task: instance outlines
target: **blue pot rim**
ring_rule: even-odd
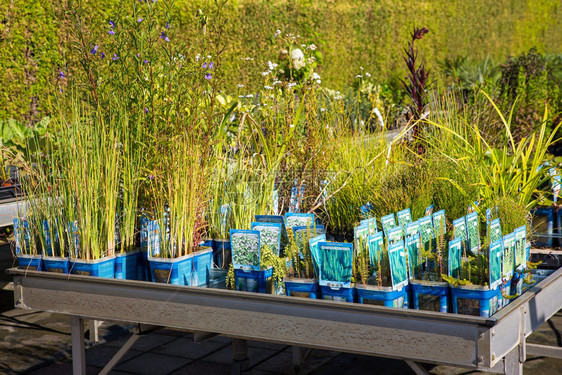
[[[29,254],[21,254],[21,253],[17,255],[17,258],[30,259],[42,259],[43,256],[40,254],[35,255]]]
[[[76,258],[70,258],[71,263],[93,264],[96,264],[108,261],[115,259],[116,256],[114,255],[110,256],[108,256],[93,260],[88,260]]]
[[[115,257],[122,257],[133,254],[140,253],[141,251],[142,250],[138,249],[136,250],[135,250],[127,252],[120,252],[115,254]]]
[[[46,261],[69,261],[70,259],[69,257],[51,256],[47,256],[43,255],[43,260]]]
[[[189,259],[193,257],[195,253],[191,253],[180,257],[172,258],[153,257],[149,256],[148,259],[150,262],[169,263],[174,263]]]

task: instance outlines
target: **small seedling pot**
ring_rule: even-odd
[[[501,291],[499,287],[495,289],[491,289],[487,286],[469,285],[464,286],[450,286],[452,301],[453,312],[459,314],[478,316],[489,317],[498,311],[503,307],[503,299],[501,295]]]
[[[317,279],[294,278],[290,278],[284,277],[285,291],[287,296],[315,299],[320,299],[321,297],[319,284]]]
[[[389,307],[402,308],[408,308],[408,291],[406,287],[404,287],[398,290],[393,290],[392,287],[388,287],[362,284],[356,284],[355,286],[357,294],[358,303],[365,304],[369,304]]]
[[[141,252],[139,250],[131,252],[121,253],[116,254],[115,263],[115,273],[114,277],[117,279],[138,280],[139,274],[138,270],[141,259]]]
[[[107,278],[114,278],[115,268],[115,256],[108,256],[99,259],[93,260],[87,260],[72,258],[70,261],[70,272],[73,274]]]
[[[20,253],[17,256],[20,270],[21,269],[39,271],[43,271],[42,259],[42,255],[28,255]]]
[[[50,272],[62,273],[66,274],[70,273],[70,263],[69,258],[65,257],[47,256],[43,256],[43,270]]]
[[[203,247],[198,251],[193,254],[193,263],[192,278],[191,285],[196,286],[209,286],[210,280],[210,273],[213,255],[213,249],[209,247]]]
[[[349,302],[353,303],[356,299],[356,289],[354,283],[349,287],[341,287],[325,286],[321,286],[321,291],[322,299],[327,300],[339,301],[344,302]]]
[[[213,264],[215,264],[217,268],[225,269],[229,269],[228,268],[232,261],[231,248],[231,243],[229,239],[212,239],[213,259]]]
[[[193,254],[188,254],[181,257],[173,258],[148,257],[151,275],[151,279],[153,282],[166,283],[176,285],[191,285],[193,261]]]
[[[440,282],[420,280],[415,280],[410,280],[412,291],[413,309],[441,312],[450,312],[450,290],[448,282]]]
[[[274,294],[276,290],[272,277],[273,273],[273,266],[266,269],[257,271],[255,270],[251,270],[235,269],[234,271],[236,290],[241,291],[253,292],[269,294]]]

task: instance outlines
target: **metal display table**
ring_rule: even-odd
[[[562,308],[562,269],[558,270],[490,318],[329,301],[270,295],[206,288],[178,286],[148,282],[110,279],[22,270],[13,268],[6,271],[14,277],[15,307],[24,309],[45,311],[71,315],[74,374],[85,374],[85,362],[82,318],[140,323],[196,331],[200,338],[220,334],[233,338],[234,359],[245,357],[245,340],[249,339],[305,347],[393,358],[405,360],[417,374],[427,373],[417,362],[426,362],[510,374],[520,374],[527,353],[562,358],[562,348],[526,344],[526,338],[543,323]],[[120,351],[123,355],[132,344],[127,343]]]

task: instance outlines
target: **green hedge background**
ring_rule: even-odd
[[[427,66],[437,71],[437,62],[446,57],[464,56],[479,59],[489,56],[497,62],[535,46],[542,53],[562,53],[562,6],[559,0],[479,0],[475,1],[455,0],[371,0],[231,0],[225,8],[226,23],[223,43],[227,44],[222,67],[228,90],[233,90],[237,82],[260,86],[260,74],[267,60],[275,61],[280,47],[272,36],[278,28],[284,33],[300,34],[304,44],[314,43],[324,55],[319,70],[324,86],[341,90],[351,83],[361,66],[381,81],[403,76],[401,53],[413,25],[426,27],[431,31],[420,44],[420,53],[424,58]],[[0,118],[16,118],[30,123],[48,114],[50,85],[61,65],[65,34],[58,20],[65,14],[59,9],[61,1],[43,0],[0,0]],[[176,0],[176,24],[183,28],[182,38],[189,40],[196,10],[201,7],[206,13],[214,0]],[[106,25],[117,4],[123,4],[124,0],[84,0],[83,5],[93,28]],[[242,61],[240,57],[253,57],[254,61]]]

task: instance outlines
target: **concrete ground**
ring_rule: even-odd
[[[4,244],[0,249],[0,316],[0,374],[62,375],[71,373],[70,317],[44,312],[31,312],[13,308],[13,295],[9,278],[2,270],[13,265],[9,248]],[[231,338],[219,336],[200,343],[193,342],[193,333],[163,328],[141,337],[110,374],[134,375],[211,374],[231,374],[233,367]],[[326,351],[314,349],[306,352],[299,374],[388,374],[407,375],[415,373],[402,361]],[[88,374],[97,374],[136,330],[136,325],[120,324],[105,321],[99,329],[99,340],[97,344],[88,344],[86,354]],[[293,374],[293,348],[289,346],[250,341],[248,353],[250,362],[247,374]],[[562,347],[562,312],[558,312],[548,323],[543,325],[529,338],[528,342],[552,345]],[[538,357],[528,359],[524,366],[526,374],[547,375],[562,374],[562,360]],[[439,375],[452,374],[471,374],[476,372],[444,366],[428,367],[431,374]]]

